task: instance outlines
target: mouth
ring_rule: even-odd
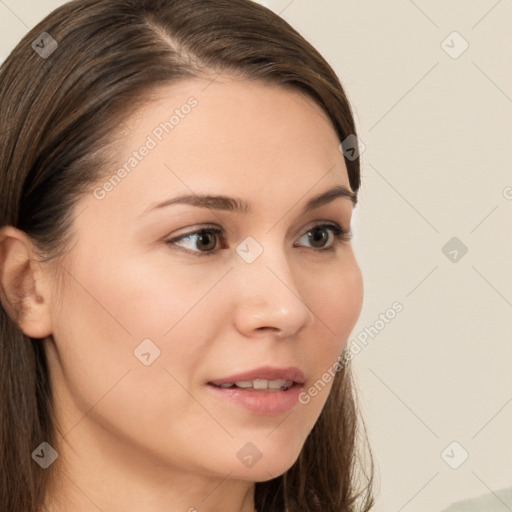
[[[305,378],[303,372],[296,367],[284,368],[267,367],[259,368],[235,375],[210,381],[207,384],[207,388],[217,396],[236,406],[240,406],[260,415],[272,415],[282,413],[296,406],[298,401],[298,397],[304,386]]]
[[[275,379],[277,380],[257,379],[244,381],[228,382],[218,385],[212,383],[208,383],[216,387],[226,389],[235,388],[254,391],[271,391],[269,392],[285,391],[297,383],[291,380]]]
[[[247,389],[267,391],[282,391],[288,389],[294,385],[302,385],[305,381],[304,373],[298,367],[285,367],[281,368],[268,366],[264,366],[223,378],[212,380],[208,384],[226,389],[234,387],[242,389]]]

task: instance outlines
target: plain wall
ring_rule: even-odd
[[[356,353],[353,360],[361,404],[377,466],[379,488],[375,512],[437,512],[452,502],[512,486],[512,180],[510,148],[512,141],[512,1],[440,1],[270,0],[262,3],[279,13],[321,51],[337,72],[352,102],[365,150],[362,154],[362,187],[354,218],[354,248],[364,276],[365,296],[362,314],[348,342]],[[0,2],[0,62],[26,32],[63,1],[4,0]],[[404,307],[392,320],[386,311],[397,301]],[[460,461],[464,449],[469,455],[466,461],[453,470]],[[376,323],[382,313],[389,322]]]

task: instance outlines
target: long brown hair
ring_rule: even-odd
[[[341,142],[356,131],[350,106],[340,82],[332,68],[310,44],[277,14],[249,0],[74,0],[53,11],[21,40],[0,68],[0,227],[10,225],[24,231],[47,259],[56,261],[65,252],[72,228],[72,212],[78,198],[100,180],[105,171],[108,146],[116,142],[112,135],[121,118],[138,106],[153,88],[172,84],[191,77],[212,76],[223,71],[251,80],[260,80],[292,88],[307,94],[328,116]],[[368,511],[372,506],[373,460],[369,473],[359,470],[363,464],[358,450],[360,433],[367,434],[359,415],[349,363],[337,371],[327,402],[293,466],[281,476],[255,485],[255,506],[259,512],[340,512]],[[0,312],[0,497],[1,508],[10,512],[40,512],[54,476],[52,468],[43,469],[30,458],[33,451],[43,440],[55,446],[56,436],[48,371],[42,341],[25,336],[4,306]],[[359,159],[345,159],[350,185],[356,194],[360,186]]]

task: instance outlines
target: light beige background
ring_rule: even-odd
[[[360,138],[366,147],[362,155],[362,187],[354,221],[356,254],[364,275],[366,303],[349,343],[375,323],[396,300],[403,304],[403,311],[376,333],[353,359],[373,452],[377,463],[379,491],[375,512],[437,512],[452,502],[512,486],[512,178],[510,149],[512,145],[512,0],[441,1],[271,0],[259,2],[279,13],[317,47],[339,74],[356,113]],[[0,60],[4,59],[20,38],[62,1],[0,0]],[[469,249],[453,263],[441,249],[454,236]],[[444,461],[458,462],[463,448],[470,456],[455,470]],[[496,510],[509,510],[496,496]],[[444,452],[453,440],[461,446]],[[454,59],[466,41],[469,47]]]

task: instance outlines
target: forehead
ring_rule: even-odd
[[[267,150],[280,149],[279,153],[284,160],[298,154],[315,156],[327,150],[336,150],[339,143],[330,119],[312,99],[304,93],[288,86],[284,87],[260,81],[249,80],[223,75],[209,79],[193,79],[159,88],[153,92],[146,102],[123,123],[130,128],[128,140],[133,146],[134,138],[152,134],[159,146],[165,146],[177,154],[181,148],[207,149],[211,154],[238,157],[242,155],[257,155]]]
[[[261,196],[272,202],[292,196],[296,199],[318,185],[316,192],[341,183],[349,188],[348,176],[336,133],[329,118],[311,98],[299,91],[261,82],[221,76],[214,80],[196,79],[181,82],[155,90],[139,108],[123,121],[124,131],[116,150],[115,165],[119,169],[124,169],[122,181],[115,187],[138,203],[146,209],[149,203],[168,198],[170,194],[219,193],[241,197]]]

